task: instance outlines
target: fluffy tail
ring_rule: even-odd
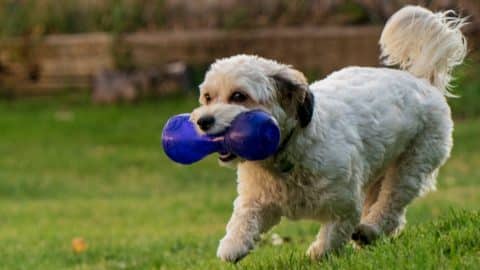
[[[453,96],[448,90],[450,81],[452,77],[451,73],[454,67],[462,63],[467,53],[467,43],[465,38],[460,30],[466,23],[466,19],[457,17],[454,11],[449,11],[438,13],[434,13],[424,8],[417,6],[407,6],[395,13],[388,21],[381,35],[380,44],[382,51],[381,57],[386,65],[397,65],[402,69],[407,71],[420,78],[427,79],[447,96]]]

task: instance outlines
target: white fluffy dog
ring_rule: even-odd
[[[309,85],[303,74],[287,65],[255,56],[239,55],[219,60],[212,65],[200,87],[200,107],[194,110],[191,118],[202,132],[213,134],[223,131],[239,112],[259,108],[269,112],[278,122],[283,137],[278,152],[267,160],[254,162],[239,159],[233,153],[220,156],[221,163],[234,165],[238,172],[238,196],[234,203],[234,211],[227,227],[227,233],[220,243],[217,254],[222,260],[236,262],[248,254],[261,234],[277,224],[282,216],[293,219],[312,219],[323,223],[319,234],[306,253],[312,258],[317,260],[327,253],[342,248],[351,238],[360,244],[367,244],[384,234],[391,235],[401,230],[405,222],[406,206],[416,197],[435,186],[436,172],[449,156],[452,145],[452,123],[450,110],[445,98],[453,67],[461,63],[466,55],[466,41],[460,30],[465,20],[451,16],[452,12],[434,13],[420,7],[408,6],[394,14],[385,27],[380,42],[386,65],[398,65],[401,70],[381,68],[349,67],[336,72],[321,80]]]

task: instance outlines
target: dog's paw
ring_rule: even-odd
[[[253,247],[253,243],[248,241],[233,239],[235,238],[225,237],[220,242],[217,252],[217,257],[224,261],[229,262],[235,263],[239,261],[245,257]]]
[[[365,224],[362,224],[358,225],[355,231],[352,235],[352,240],[354,240],[357,244],[361,246],[368,245],[374,242],[380,235],[379,230],[372,225]]]

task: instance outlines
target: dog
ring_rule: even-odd
[[[466,40],[460,30],[466,20],[453,15],[453,11],[434,13],[419,6],[407,6],[395,13],[385,25],[380,41],[384,63],[398,68],[347,67],[309,85],[304,75],[290,66],[253,55],[238,55],[218,60],[210,66],[200,87],[200,106],[192,112],[191,119],[200,133],[216,134],[225,130],[236,115],[247,110],[260,109],[270,113],[281,129],[281,142],[276,154],[263,161],[246,161],[230,153],[219,155],[220,163],[237,169],[238,196],[235,200],[233,213],[226,229],[226,234],[219,244],[217,256],[224,261],[237,262],[250,252],[261,235],[279,222],[282,216],[291,219],[311,219],[323,223],[319,232],[306,254],[315,260],[340,249],[352,239],[359,245],[369,244],[382,235],[395,235],[404,227],[406,208],[416,197],[434,189],[438,170],[448,158],[453,144],[452,139],[453,122],[446,97],[453,95],[448,91],[452,69],[463,62],[467,52]]]

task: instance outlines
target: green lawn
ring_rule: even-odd
[[[0,101],[0,268],[9,269],[280,269],[317,269],[319,265],[308,260],[303,254],[318,230],[318,225],[312,222],[296,222],[284,221],[272,231],[292,240],[278,247],[271,244],[270,235],[265,236],[258,249],[235,267],[219,261],[215,256],[216,248],[230,214],[235,193],[235,171],[219,168],[214,156],[195,165],[186,167],[174,164],[165,157],[159,145],[161,129],[167,118],[173,114],[190,111],[196,105],[195,98],[172,98],[163,101],[108,107],[91,106],[85,99],[72,98],[34,99],[12,102]],[[480,264],[480,123],[479,119],[457,121],[454,152],[449,162],[440,172],[438,191],[414,202],[409,211],[407,229],[398,239],[386,239],[369,248],[357,250],[350,246],[336,256],[332,256],[320,264],[321,268],[376,269],[403,268],[411,269],[474,268]],[[79,254],[72,253],[71,240],[75,237],[83,237],[89,245],[86,252]]]

